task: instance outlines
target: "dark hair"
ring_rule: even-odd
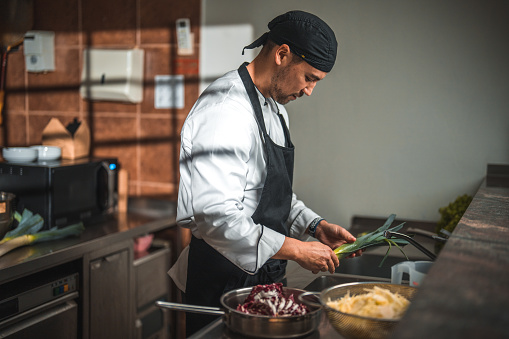
[[[267,39],[267,40],[264,44],[261,52],[260,53],[268,54],[268,52],[272,50],[274,47],[279,46],[281,46],[269,39]],[[291,51],[293,57],[291,61],[292,64],[297,63],[304,61],[304,59],[297,54],[290,50]]]

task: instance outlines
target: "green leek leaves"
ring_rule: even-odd
[[[400,246],[408,245],[408,241],[403,239],[388,239],[384,236],[384,232],[387,230],[394,232],[399,231],[404,226],[404,222],[400,225],[389,228],[393,222],[396,216],[395,214],[391,214],[382,226],[376,230],[365,234],[357,238],[355,242],[351,243],[347,243],[335,249],[334,252],[340,260],[354,252],[374,246],[388,246],[388,249],[384,257],[379,266],[380,268],[385,261],[393,245],[397,247],[405,256],[408,260],[408,258]]]

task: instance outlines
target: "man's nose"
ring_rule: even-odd
[[[305,93],[308,97],[309,96],[311,95],[316,84],[317,83],[313,83],[307,86],[303,89],[304,95]]]

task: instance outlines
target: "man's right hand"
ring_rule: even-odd
[[[292,238],[286,237],[283,245],[279,251],[272,257],[275,259],[281,259],[292,260],[296,262],[304,268],[311,271],[315,274],[321,271],[322,272],[329,271],[331,274],[335,272],[335,268],[339,266],[339,260],[331,248],[317,241],[305,242]]]

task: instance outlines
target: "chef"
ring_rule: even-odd
[[[177,225],[191,230],[192,239],[169,272],[176,285],[183,293],[183,302],[206,306],[219,306],[222,293],[238,288],[283,281],[287,260],[292,260],[313,273],[329,271],[333,273],[339,262],[332,249],[348,242],[354,242],[355,238],[347,230],[324,219],[305,205],[292,191],[294,149],[288,128],[289,122],[288,115],[283,105],[305,95],[310,96],[317,83],[331,71],[336,59],[337,41],[331,28],[317,16],[303,11],[290,11],[275,18],[268,25],[269,31],[244,49],[250,49],[263,46],[257,57],[250,64],[246,63],[216,80],[202,93],[186,119],[181,132],[180,167],[180,183],[178,196]],[[186,313],[187,336],[214,319],[209,316]],[[317,241],[305,241],[313,236]]]

